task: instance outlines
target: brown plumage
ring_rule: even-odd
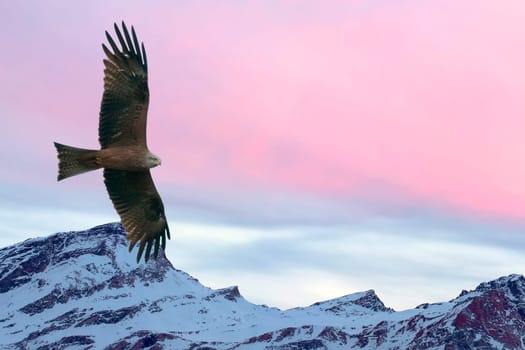
[[[166,237],[171,238],[162,201],[155,187],[149,169],[160,164],[160,159],[148,150],[146,140],[146,125],[149,100],[149,92],[147,80],[147,62],[144,44],[139,45],[134,28],[130,32],[122,21],[122,34],[116,23],[114,26],[120,49],[107,31],[106,34],[111,50],[103,44],[102,48],[107,57],[104,61],[104,87],[99,120],[99,136],[100,150],[88,150],[55,143],[59,160],[58,180],[104,167],[104,181],[111,200],[121,219],[122,224],[130,241],[129,251],[139,242],[138,263],[144,251],[144,258],[147,263],[153,248],[153,256],[157,259],[159,248],[165,249]]]

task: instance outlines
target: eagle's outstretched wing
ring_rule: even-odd
[[[122,23],[123,36],[116,23],[114,26],[117,37],[121,47],[120,49],[106,30],[106,37],[111,47],[112,52],[103,44],[103,49],[107,57],[104,61],[104,91],[101,106],[99,122],[99,141],[102,149],[114,146],[135,145],[146,146],[146,124],[149,99],[149,93],[147,79],[147,63],[146,54],[143,43],[140,46],[133,27],[131,27],[131,37],[124,22]]]
[[[131,251],[138,242],[140,242],[137,258],[138,263],[145,249],[145,261],[148,261],[153,247],[153,256],[157,259],[159,248],[165,249],[166,237],[170,238],[170,234],[166,218],[162,201],[156,189],[149,171],[142,171],[134,172],[106,169],[104,171],[104,180],[107,190],[116,210],[121,218],[122,224],[127,233],[130,243],[129,250]]]

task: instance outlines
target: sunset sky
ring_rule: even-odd
[[[102,43],[116,21],[133,25],[148,54],[150,99],[148,119],[148,147],[162,158],[162,165],[151,172],[164,201],[173,236],[166,253],[176,268],[186,271],[211,288],[237,285],[247,300],[286,309],[373,288],[386,305],[399,310],[427,302],[446,301],[483,281],[525,270],[525,2],[518,0],[499,2],[489,0],[309,1],[126,1],[79,3],[64,1],[1,2],[0,107],[3,134],[0,143],[0,247],[60,231],[80,230],[119,220],[106,193],[100,170],[56,183],[57,163],[53,141],[85,148],[98,148],[98,116],[103,85]]]

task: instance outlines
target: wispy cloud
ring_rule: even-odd
[[[462,288],[472,288],[479,282],[525,268],[525,258],[522,253],[525,243],[522,237],[515,236],[512,243],[499,245],[484,241],[475,235],[466,240],[462,231],[453,233],[449,230],[440,235],[436,234],[436,227],[414,226],[408,223],[398,223],[391,227],[405,232],[395,233],[378,226],[371,225],[367,228],[356,226],[306,228],[300,227],[247,229],[224,226],[187,227],[180,225],[168,255],[177,266],[201,278],[203,282],[215,287],[236,284],[240,285],[243,295],[253,301],[285,308],[313,303],[321,298],[337,297],[352,292],[373,288],[388,305],[400,309],[412,307],[424,302],[436,302],[450,299],[456,296]],[[500,232],[490,232],[496,236]]]
[[[270,195],[260,197],[259,207],[251,202],[255,195],[235,199],[230,196],[227,206],[221,207],[220,196],[193,195],[193,204],[185,200],[182,191],[174,202],[169,196],[166,202],[173,239],[168,242],[167,255],[176,267],[190,273],[206,285],[218,288],[234,284],[239,285],[244,296],[251,301],[286,308],[292,307],[367,289],[373,288],[388,305],[397,309],[412,307],[423,302],[442,301],[456,296],[462,288],[474,287],[479,282],[511,273],[522,271],[525,267],[525,258],[522,253],[525,249],[524,227],[503,222],[439,215],[431,210],[421,208],[386,216],[371,212],[357,216],[343,210],[340,203],[316,202],[311,198],[301,206],[293,205],[300,202],[297,197],[285,198],[280,194],[271,199]],[[59,231],[80,230],[104,223],[118,220],[105,196],[102,186],[99,187],[100,196],[92,193],[78,196],[78,189],[57,206],[51,207],[44,201],[27,206],[28,200],[1,202],[0,217],[2,236],[0,242],[2,246],[36,236],[40,236]],[[259,208],[272,208],[269,215]],[[7,198],[9,194],[4,192],[1,198]]]

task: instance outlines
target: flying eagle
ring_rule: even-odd
[[[122,22],[122,34],[118,26],[114,25],[120,48],[106,30],[106,36],[112,51],[102,44],[103,51],[107,55],[104,61],[104,92],[102,98],[99,120],[99,136],[100,150],[88,150],[54,143],[58,154],[58,181],[79,174],[104,167],[104,181],[111,200],[120,217],[130,243],[129,252],[140,242],[137,260],[139,262],[144,251],[146,263],[153,247],[153,256],[157,259],[159,248],[165,249],[166,237],[171,238],[162,201],[155,187],[149,169],[161,164],[161,159],[148,150],[146,139],[146,124],[149,99],[147,59],[144,44],[139,45],[133,25],[131,29],[131,37],[124,22]]]

